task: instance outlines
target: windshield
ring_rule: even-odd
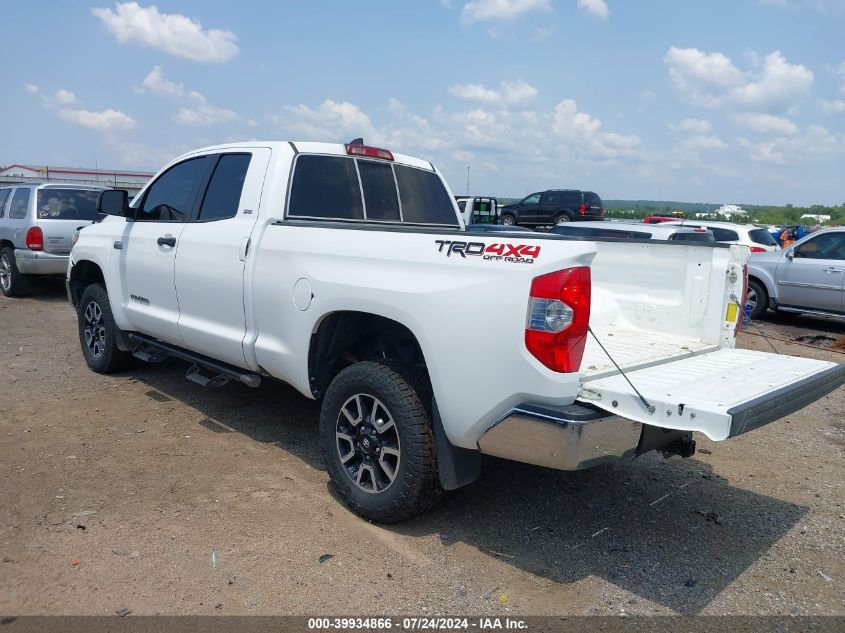
[[[767,246],[775,246],[777,243],[772,235],[766,229],[751,229],[748,234],[751,240],[756,243]]]
[[[49,188],[39,190],[37,194],[37,218],[42,219],[75,220],[93,221],[99,217],[96,208],[99,195],[99,191],[94,190]]]

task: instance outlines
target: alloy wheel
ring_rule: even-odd
[[[391,486],[396,478],[400,463],[400,442],[398,432],[392,416],[386,406],[377,398],[369,394],[359,393],[348,398],[341,408],[336,423],[336,440],[337,450],[343,469],[354,484],[361,490],[368,493],[381,493]]]
[[[94,301],[90,301],[85,308],[84,315],[84,336],[86,345],[91,354],[96,358],[100,357],[104,354],[106,345],[105,338],[106,328],[102,310],[98,303]]]
[[[0,288],[5,291],[8,291],[11,285],[11,264],[7,255],[0,257]]]

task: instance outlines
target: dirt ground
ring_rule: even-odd
[[[237,384],[211,391],[184,380],[185,363],[171,362],[106,377],[88,371],[80,353],[74,315],[58,282],[29,298],[0,301],[0,614],[112,614],[124,608],[135,614],[642,614],[845,614],[845,388],[780,422],[720,444],[698,437],[699,453],[687,460],[649,455],[636,461],[573,474],[493,459],[486,460],[480,481],[448,496],[434,512],[405,524],[386,528],[364,522],[344,509],[333,496],[318,455],[316,425],[318,406],[285,386],[267,381],[258,391]],[[809,347],[773,340],[780,352],[845,362],[844,349],[831,347],[845,332],[845,325],[823,320],[773,318],[739,336],[741,347],[770,349],[760,332],[791,341],[800,336]]]

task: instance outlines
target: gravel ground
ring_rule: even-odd
[[[687,460],[648,455],[636,461],[577,473],[563,473],[490,458],[478,483],[448,495],[434,513],[388,529],[364,522],[344,509],[333,496],[317,451],[317,405],[283,385],[267,382],[257,391],[237,384],[209,391],[184,380],[185,363],[170,362],[108,377],[89,372],[80,354],[74,316],[59,284],[51,284],[35,297],[13,300],[0,296],[0,378],[0,614],[111,614],[125,608],[136,614],[561,614],[845,614],[845,415],[845,389],[785,419],[725,443],[698,438],[699,453]],[[782,339],[772,343],[784,353],[845,362],[839,346],[845,327],[832,321],[776,318],[740,334],[741,347],[770,349],[760,332]],[[788,342],[800,337],[810,347]]]

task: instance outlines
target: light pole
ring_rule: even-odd
[[[466,193],[468,197],[470,194],[470,166],[467,166],[467,174]]]

